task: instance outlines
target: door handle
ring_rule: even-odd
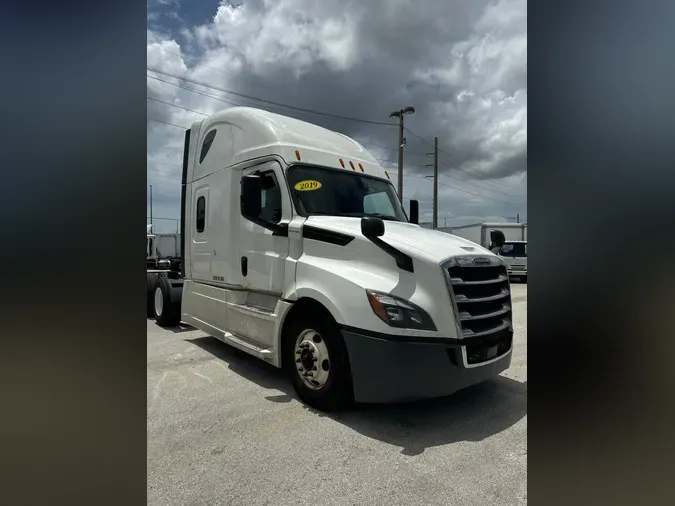
[[[246,256],[242,256],[244,257],[241,257],[241,272],[244,277],[248,276],[247,275],[247,266],[248,260]]]

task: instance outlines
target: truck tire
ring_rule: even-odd
[[[310,406],[325,412],[337,411],[349,407],[353,402],[353,389],[348,356],[346,348],[337,326],[330,316],[325,316],[320,313],[300,318],[296,317],[290,323],[282,343],[282,363],[293,384],[295,390],[301,400]]]
[[[173,289],[170,280],[164,276],[160,276],[157,280],[153,301],[153,308],[155,317],[157,324],[163,327],[176,327],[180,322],[180,317],[181,313],[180,300],[175,300],[172,294]]]
[[[155,273],[147,273],[147,317],[154,319],[155,315],[154,310],[154,295],[157,284],[158,275]]]

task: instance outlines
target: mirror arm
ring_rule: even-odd
[[[403,270],[412,273],[414,273],[413,261],[411,257],[377,237],[367,237],[372,243],[394,258],[398,267]]]

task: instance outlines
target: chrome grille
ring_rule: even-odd
[[[509,281],[507,269],[498,258],[481,256],[466,256],[451,259],[442,265],[446,278],[455,313],[459,334],[463,338],[468,339],[467,358],[469,364],[478,364],[502,355],[510,350],[513,330],[512,323],[512,307]]]

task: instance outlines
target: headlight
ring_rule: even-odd
[[[383,321],[391,327],[423,330],[436,331],[436,327],[432,319],[424,310],[412,303],[388,294],[367,290],[366,293],[371,307],[374,313]]]

